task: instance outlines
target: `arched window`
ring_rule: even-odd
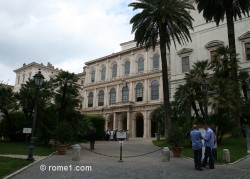
[[[159,69],[159,61],[160,63],[159,58],[159,54],[157,53],[156,52],[153,56],[153,69]]]
[[[136,86],[136,100],[137,102],[142,101],[143,101],[143,84],[142,83],[138,83]]]
[[[144,70],[144,58],[142,57],[140,57],[138,61],[138,73],[141,72],[145,71]]]
[[[94,98],[93,92],[90,92],[88,98],[88,107],[93,107],[93,96]]]
[[[98,106],[103,106],[104,104],[104,91],[102,90],[100,90],[98,96]]]
[[[125,103],[129,101],[129,90],[127,86],[125,87],[123,87],[122,90],[122,102]]]
[[[95,82],[95,70],[92,70],[91,73],[91,82]]]
[[[117,77],[117,64],[114,64],[112,70],[112,76],[113,78]]]
[[[116,90],[117,89],[113,88],[110,90],[110,100],[109,101],[110,105],[114,105],[116,102]]]
[[[105,80],[106,76],[106,67],[103,67],[101,70],[101,80]]]
[[[153,80],[151,83],[151,100],[158,100],[159,98],[159,84],[157,80]]]
[[[125,70],[125,75],[131,74],[130,73],[130,62],[128,61],[126,61],[125,64],[124,68],[125,68],[124,72]]]

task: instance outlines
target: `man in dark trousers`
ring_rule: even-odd
[[[209,160],[209,167],[210,169],[214,169],[214,160],[212,151],[214,147],[214,134],[211,128],[208,127],[208,124],[206,124],[205,123],[204,128],[206,131],[206,133],[204,139],[205,143],[204,144],[205,148],[205,152],[204,157],[202,164],[202,167],[206,167],[208,158]]]
[[[201,142],[202,137],[201,133],[198,129],[198,126],[197,125],[193,125],[193,129],[190,133],[190,134],[192,141],[192,147],[194,155],[194,159],[195,167],[196,170],[200,170],[200,171],[202,170],[201,167],[202,149],[202,140]]]
[[[95,140],[95,130],[93,129],[92,128],[89,134],[90,148],[90,150],[94,150]]]

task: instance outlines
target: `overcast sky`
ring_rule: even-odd
[[[136,0],[0,0],[0,82],[4,82],[14,86],[15,74],[13,70],[21,67],[25,63],[27,64],[33,62],[46,64],[50,62],[56,67],[73,72],[78,73],[82,72],[82,68],[85,62],[120,51],[120,44],[127,41],[133,40],[133,34],[131,34],[131,24],[129,24],[130,19],[135,13],[127,5]]]

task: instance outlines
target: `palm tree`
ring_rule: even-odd
[[[206,71],[208,68],[208,60],[203,60],[205,61],[199,61],[194,63],[193,68],[190,72],[185,74],[185,84],[181,85],[177,88],[177,90],[174,95],[175,102],[180,106],[184,106],[188,104],[190,104],[195,113],[197,120],[200,116],[199,111],[200,108],[200,111],[203,117],[205,116],[205,113],[203,109],[204,107],[202,102],[203,96],[201,95],[200,88],[200,81],[207,78],[208,74]],[[198,102],[199,108],[196,105]]]
[[[162,67],[163,84],[164,102],[164,112],[165,134],[165,140],[167,140],[167,130],[171,123],[171,110],[169,92],[168,72],[167,65],[167,51],[166,46],[170,51],[171,40],[173,40],[174,45],[176,45],[175,40],[180,44],[184,44],[190,40],[191,41],[189,30],[193,29],[192,24],[192,18],[187,10],[193,10],[194,8],[191,4],[185,1],[175,0],[138,0],[138,2],[134,2],[128,5],[135,10],[142,10],[137,14],[131,18],[130,23],[134,25],[132,25],[132,34],[134,31],[135,35],[134,39],[138,45],[143,46],[145,45],[147,49],[151,47],[155,50],[155,47],[158,42],[158,37],[159,37],[161,57]]]
[[[67,72],[65,71],[61,71],[60,73],[56,75],[55,79],[52,80],[53,86],[54,86],[56,91],[55,94],[55,102],[58,106],[59,108],[58,119],[60,119],[62,120],[66,118],[66,113],[75,109],[79,103],[78,96],[80,87],[77,83],[78,81],[78,77],[76,74]]]
[[[217,49],[217,53],[216,57],[210,64],[210,69],[211,69],[215,72],[213,76],[213,80],[218,78],[218,79],[222,81],[226,79],[230,85],[227,87],[233,87],[231,93],[235,92],[233,93],[235,94],[224,93],[224,95],[227,94],[231,97],[233,96],[235,99],[240,101],[240,89],[238,83],[238,81],[234,81],[238,79],[238,75],[237,74],[235,79],[235,69],[237,72],[239,68],[237,54],[234,52],[235,51],[227,46],[222,46]],[[240,128],[240,108],[237,104],[237,106],[235,106],[237,110],[232,110],[230,111],[234,113],[232,115],[238,128],[238,135],[241,135]]]
[[[240,18],[241,19],[242,18],[242,14],[247,15],[249,15],[250,7],[250,1],[248,0],[196,0],[197,6],[199,13],[203,10],[203,17],[209,22],[213,20],[215,21],[217,26],[218,26],[220,22],[224,20],[226,14],[226,18],[228,35],[229,48],[232,49],[234,54],[236,54],[235,41],[235,40],[234,19]],[[233,74],[234,74],[235,81],[237,81],[237,68],[232,69],[234,70]]]
[[[237,54],[233,53],[235,52],[227,46],[218,47],[216,51],[217,53],[214,60],[211,61],[210,65],[210,69],[214,69],[212,70],[215,71],[215,75],[219,77],[226,78],[224,79],[230,78],[232,81],[234,78],[234,69],[238,69],[239,68]]]

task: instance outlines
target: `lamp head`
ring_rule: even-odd
[[[44,80],[44,76],[42,75],[40,70],[39,69],[38,73],[37,73],[33,76],[35,83],[36,86],[39,87],[41,86]]]

